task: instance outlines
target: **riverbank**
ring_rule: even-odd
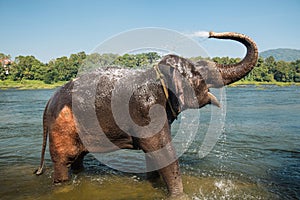
[[[16,81],[6,80],[4,81],[0,81],[0,89],[22,89],[20,90],[29,89],[51,89],[59,87],[66,83],[62,81],[51,84],[47,84],[42,81],[34,80],[28,80]],[[267,85],[286,86],[291,86],[293,85],[300,86],[300,83],[290,82],[266,82],[246,81],[239,81],[234,83],[233,83],[229,86],[231,87],[235,87],[243,85]]]
[[[0,81],[0,89],[18,89],[22,90],[27,89],[51,89],[56,88],[63,85],[66,82],[58,82],[51,84],[47,84],[42,81],[36,80],[28,80],[16,81],[6,80],[4,81]]]
[[[268,85],[285,86],[291,86],[295,85],[296,86],[300,86],[300,83],[298,82],[279,82],[275,81],[271,82],[265,82],[249,81],[238,81],[236,82],[231,84],[230,87],[235,87],[243,85],[258,85],[256,86],[263,85]]]

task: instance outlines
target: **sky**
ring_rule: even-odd
[[[300,0],[294,0],[205,0],[146,0],[89,0],[85,1],[79,0],[0,0],[0,52],[11,55],[13,59],[19,55],[32,55],[43,62],[82,51],[89,53],[102,42],[115,35],[133,29],[147,27],[155,27],[174,30],[184,34],[192,33],[197,31],[234,32],[244,33],[255,40],[260,51],[277,48],[287,48],[300,49],[300,11]],[[241,57],[245,54],[245,48],[238,43],[203,38],[196,40],[207,52],[210,57],[218,56]]]

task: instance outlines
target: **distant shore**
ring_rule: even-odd
[[[42,81],[34,80],[28,80],[16,81],[7,80],[3,81],[0,81],[0,88],[1,90],[10,89],[18,89],[22,90],[29,89],[53,89],[61,86],[66,83],[62,81],[51,84],[47,84]],[[247,81],[239,81],[230,85],[230,87],[237,87],[243,85],[267,85],[286,86],[290,86],[294,85],[296,86],[300,86],[300,83],[290,82],[265,82]]]
[[[238,81],[228,86],[233,87],[244,85],[268,85],[285,86],[300,86],[300,82],[276,82],[278,81],[266,82],[250,81]]]
[[[36,80],[28,80],[16,81],[6,80],[4,81],[0,81],[0,89],[4,90],[5,89],[18,89],[22,90],[29,89],[27,90],[34,89],[53,89],[61,86],[67,82],[58,82],[51,84],[47,84],[42,81]]]

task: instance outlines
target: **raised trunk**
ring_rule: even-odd
[[[210,32],[209,34],[209,38],[226,39],[234,40],[239,42],[245,45],[247,49],[247,53],[243,60],[236,64],[222,65],[224,64],[216,64],[220,72],[223,79],[224,85],[227,85],[237,81],[246,76],[254,67],[257,61],[258,57],[258,51],[257,47],[255,43],[252,39],[247,36],[243,34],[229,32],[221,33]]]

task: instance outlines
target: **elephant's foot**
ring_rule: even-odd
[[[159,171],[165,182],[167,186],[169,193],[170,197],[174,198],[174,197],[178,198],[177,197],[185,196],[183,191],[183,187],[181,175],[179,168],[179,166],[178,161],[175,161],[168,166],[161,169]]]
[[[58,183],[62,182],[70,180],[69,179],[69,170],[66,164],[58,163],[54,163],[54,167],[53,180],[54,183]]]

